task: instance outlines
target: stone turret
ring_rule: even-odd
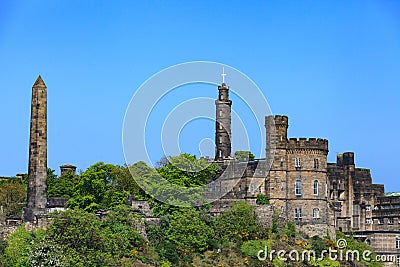
[[[34,84],[32,88],[31,117],[30,126],[29,162],[28,171],[28,182],[27,205],[23,210],[23,215],[24,221],[33,222],[36,216],[44,215],[46,212],[47,198],[47,88],[40,75]]]
[[[231,108],[232,102],[229,98],[229,87],[224,82],[218,87],[219,93],[219,98],[215,101],[216,107],[216,128],[215,139],[216,149],[215,160],[221,161],[225,159],[229,159],[231,156]]]

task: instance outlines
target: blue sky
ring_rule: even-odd
[[[142,83],[152,75],[165,68],[183,62],[200,60],[224,63],[244,72],[260,87],[275,114],[289,115],[289,137],[319,137],[329,139],[329,160],[334,161],[338,152],[355,151],[357,166],[371,168],[374,182],[386,184],[386,191],[400,191],[399,177],[397,170],[400,147],[399,137],[400,92],[400,2],[394,1],[131,1],[0,1],[0,75],[1,81],[0,130],[0,175],[13,175],[27,171],[31,87],[40,73],[48,88],[48,165],[54,169],[65,163],[72,163],[83,169],[98,161],[120,164],[124,163],[121,136],[125,111],[133,94]],[[182,146],[191,152],[190,128],[188,134],[183,135]],[[213,140],[213,128],[203,131]],[[210,89],[206,94],[215,97],[217,92]]]

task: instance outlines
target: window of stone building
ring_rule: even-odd
[[[262,191],[262,186],[260,185],[258,189],[258,190],[261,195]]]
[[[297,168],[301,168],[301,159],[299,158],[295,158],[295,167]]]
[[[366,243],[367,245],[371,245],[371,241],[368,239],[367,238]]]
[[[370,223],[371,225],[371,219],[370,218],[366,218],[366,219],[365,223],[369,225]]]
[[[388,224],[393,224],[394,223],[394,219],[392,218],[388,218]]]
[[[353,215],[359,215],[359,205],[353,205]]]
[[[370,205],[366,205],[366,211],[371,211],[371,206]]]
[[[379,224],[384,224],[384,218],[379,218],[378,221]]]
[[[358,216],[353,216],[353,228],[359,228],[359,220]]]
[[[319,185],[317,180],[315,180],[313,186],[314,195],[318,196]]]
[[[396,249],[400,249],[400,238],[396,238]]]
[[[222,117],[222,110],[219,111],[219,116]]]
[[[295,213],[294,215],[295,219],[302,219],[302,208],[295,208]]]
[[[397,266],[400,266],[400,256],[397,256]]]
[[[319,218],[320,217],[319,214],[319,209],[318,208],[314,208],[313,211],[313,218]]]
[[[297,180],[295,184],[295,192],[296,196],[300,196],[302,194],[301,181],[299,180]]]
[[[319,168],[319,159],[314,159],[314,168],[317,169]]]

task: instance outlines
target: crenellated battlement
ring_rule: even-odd
[[[282,115],[275,115],[275,124],[278,125],[288,125],[288,116]]]
[[[288,148],[291,149],[308,149],[322,150],[328,152],[328,141],[327,139],[315,138],[290,138],[288,142]]]

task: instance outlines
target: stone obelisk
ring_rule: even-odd
[[[33,222],[36,216],[44,215],[46,212],[47,198],[47,88],[40,75],[39,76],[32,88],[31,116],[30,127],[29,161],[28,172],[28,182],[27,205],[24,209],[23,212],[24,221]]]

